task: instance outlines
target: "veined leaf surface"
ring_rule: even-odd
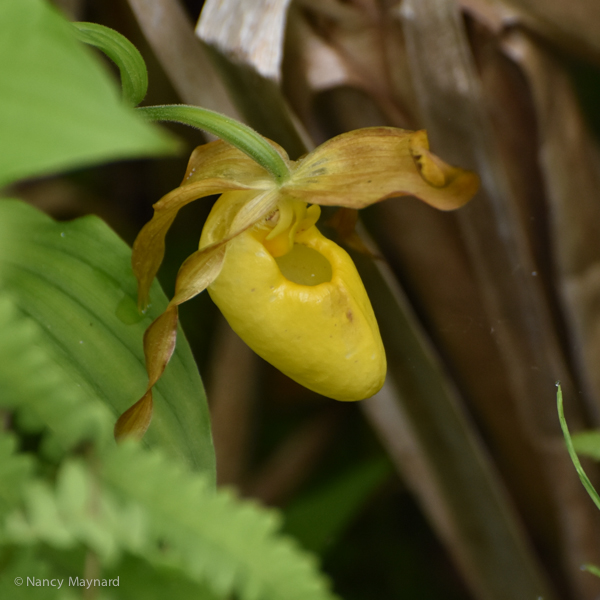
[[[146,381],[142,348],[143,333],[152,320],[164,310],[167,300],[158,283],[154,282],[150,296],[151,304],[145,315],[139,315],[136,306],[136,283],[130,265],[130,248],[97,217],[87,217],[66,223],[59,223],[19,201],[5,200],[0,203],[0,288],[7,292],[22,313],[37,323],[44,333],[43,350],[81,390],[90,403],[102,403],[114,411],[115,419],[144,393]],[[183,335],[179,332],[177,348],[161,382],[156,386],[154,418],[143,443],[164,448],[169,455],[181,457],[194,468],[214,474],[214,457],[206,399],[201,381],[189,347]]]

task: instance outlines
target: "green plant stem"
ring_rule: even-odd
[[[279,153],[265,138],[249,127],[237,121],[219,113],[198,107],[186,105],[162,105],[158,106],[140,107],[138,109],[147,119],[154,121],[172,121],[182,123],[208,132],[220,138],[234,146],[246,154],[273,175],[278,182],[282,183],[289,178],[290,172],[285,160]]]
[[[134,45],[124,36],[112,29],[95,23],[75,22],[73,26],[77,37],[80,41],[97,48],[109,57],[118,67],[120,71],[123,97],[126,103],[135,106],[141,102],[146,95],[148,84],[147,68],[141,55]]]

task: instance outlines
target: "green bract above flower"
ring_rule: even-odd
[[[441,210],[453,210],[465,204],[479,188],[476,174],[448,165],[430,152],[425,131],[414,132],[385,127],[355,130],[329,140],[298,161],[290,161],[283,149],[271,142],[290,169],[289,177],[281,182],[238,149],[220,140],[198,147],[191,156],[183,183],[154,205],[154,218],[143,228],[134,244],[132,262],[137,279],[140,309],[147,304],[149,289],[164,256],[166,233],[182,206],[208,195],[221,194],[204,227],[199,250],[186,259],[178,273],[175,294],[164,313],[145,331],[144,346],[149,382],[145,395],[120,418],[114,430],[117,438],[127,435],[143,436],[152,416],[152,387],[161,376],[175,346],[178,305],[208,288],[212,297],[234,329],[257,353],[301,384],[324,395],[341,400],[359,400],[378,392],[385,378],[385,355],[371,305],[351,259],[340,247],[323,237],[315,227],[320,211],[317,205],[362,208],[385,199],[410,194]]]

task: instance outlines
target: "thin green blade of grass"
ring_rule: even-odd
[[[588,493],[598,508],[600,509],[600,497],[593,486],[585,472],[581,464],[573,445],[573,443],[566,421],[564,414],[563,398],[561,386],[557,382],[557,402],[560,425],[564,436],[567,449],[570,457],[582,483]]]

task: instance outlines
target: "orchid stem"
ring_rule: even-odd
[[[160,105],[136,108],[150,121],[173,121],[188,125],[208,132],[222,139],[240,150],[246,154],[270,173],[281,183],[289,178],[290,172],[285,160],[279,153],[265,138],[249,127],[229,117],[213,111],[198,107],[186,105]]]

